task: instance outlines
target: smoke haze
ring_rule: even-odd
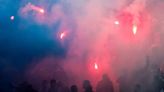
[[[27,23],[26,27],[23,26],[24,29],[27,28],[34,23],[37,25],[48,28],[45,30],[49,39],[52,41],[60,40],[56,43],[61,45],[59,47],[67,49],[62,57],[54,56],[51,51],[59,48],[57,47],[53,47],[43,56],[45,57],[32,58],[31,63],[27,65],[24,75],[30,82],[35,82],[34,84],[44,79],[50,79],[55,78],[58,80],[64,80],[67,84],[80,83],[85,79],[90,79],[94,86],[100,79],[102,74],[107,73],[111,78],[115,85],[116,89],[118,86],[117,82],[119,77],[124,74],[128,73],[129,82],[133,77],[133,73],[142,69],[147,65],[146,61],[148,60],[147,57],[149,57],[149,60],[152,66],[155,67],[161,64],[163,60],[163,46],[164,14],[162,11],[164,4],[163,0],[38,0],[22,0],[19,5],[18,12],[17,10],[18,15],[21,19]],[[9,8],[5,7],[13,3],[8,0],[0,0],[3,3],[1,7],[2,11]],[[138,30],[136,35],[128,34],[127,33],[133,30],[128,26],[132,26],[137,24]],[[66,32],[66,36],[64,39],[60,39],[60,33]],[[99,69],[97,70],[94,69],[94,64],[97,63]],[[130,21],[132,22],[130,25],[128,20],[127,15],[130,16]],[[115,25],[114,21],[119,21],[120,25]],[[22,27],[22,23],[20,22],[17,24]],[[152,78],[148,78],[148,80],[152,80]],[[154,73],[150,73],[148,74],[153,75]],[[43,13],[42,8],[44,11]],[[54,51],[58,52],[57,50]],[[65,76],[67,77],[60,77]]]

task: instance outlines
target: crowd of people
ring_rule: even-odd
[[[8,84],[12,83],[10,84],[12,85],[8,85],[8,88],[6,87],[5,82],[0,81],[1,86],[0,87],[0,92],[164,92],[164,71],[158,67],[156,66],[151,66],[149,62],[147,62],[147,64],[142,68],[137,69],[137,70],[132,72],[132,73],[123,72],[123,74],[117,78],[116,77],[116,81],[114,81],[106,74],[103,75],[100,81],[98,80],[95,81],[99,81],[93,86],[90,80],[84,80],[82,84],[82,88],[80,85],[82,83],[78,83],[73,85],[67,84],[66,81],[62,81],[53,79],[47,80],[43,80],[36,88],[36,84],[35,86],[26,81],[13,85],[11,80]],[[11,91],[6,91],[6,89],[8,89]],[[118,87],[116,87],[116,84],[118,84]]]
[[[26,82],[24,82],[20,84],[16,87],[15,88],[14,92],[82,92],[78,89],[80,89],[77,85],[73,85],[69,87],[62,82],[63,81],[58,81],[54,79],[53,79],[49,81],[47,80],[43,80],[41,86],[39,90],[36,90],[33,86]],[[102,77],[101,81],[98,82],[96,86],[95,90],[93,90],[93,86],[92,86],[90,81],[88,80],[84,80],[83,83],[82,88],[83,86],[83,92],[117,92],[114,89],[114,85],[112,81],[108,76],[107,74],[104,74]],[[127,84],[121,84],[121,80],[120,82],[119,88],[119,92],[146,92],[148,91],[143,91],[142,89],[142,85],[140,84],[136,84],[134,87],[133,91],[129,91],[128,88],[129,87],[130,87],[130,85],[128,86],[124,86]],[[157,86],[151,86],[158,89],[154,91],[155,90],[149,90],[149,92],[163,92],[164,90],[164,75],[162,72],[160,76],[160,81],[156,81],[160,84],[154,84]],[[125,82],[127,81],[125,80],[124,80]],[[147,88],[150,89],[152,88]],[[143,82],[142,84],[144,84]]]
[[[57,79],[44,80],[40,83],[38,88],[35,86],[25,81],[26,82],[22,82],[19,84],[13,85],[11,84],[10,88],[12,88],[12,91],[1,91],[1,88],[5,87],[5,84],[1,82],[0,83],[1,84],[0,88],[0,92],[164,92],[164,67],[157,67],[160,65],[158,65],[150,64],[149,60],[147,60],[146,64],[143,68],[139,68],[131,73],[125,72],[114,81],[106,74],[103,74],[101,80],[97,80],[95,81],[99,81],[93,86],[90,80],[84,80],[82,84],[82,88],[80,85],[81,83],[76,84],[72,85],[69,84],[69,87],[66,81],[55,80]],[[118,84],[118,87],[116,87],[116,84]]]
[[[26,82],[24,82],[20,84],[16,87],[14,87],[14,91],[17,92],[79,92],[79,90],[77,89],[79,89],[77,85],[72,85],[70,88],[61,81],[58,81],[58,82],[54,79],[52,79],[52,81],[51,79],[49,83],[47,80],[43,80],[43,81],[39,90],[36,90],[35,87],[34,89],[32,85]],[[114,87],[112,82],[109,77],[105,74],[102,76],[102,80],[98,82],[98,83],[96,87],[96,92],[114,92]],[[93,88],[89,80],[84,80],[83,83],[82,88],[83,86],[84,92],[94,92],[93,89]]]

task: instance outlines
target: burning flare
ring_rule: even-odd
[[[118,22],[120,21],[118,21],[113,22],[117,25],[121,24]]]
[[[66,33],[64,32],[63,31],[60,35],[60,39],[63,39],[65,37]]]
[[[98,70],[98,66],[96,62],[94,65],[94,67],[97,71]]]
[[[134,23],[133,28],[132,30],[134,35],[136,35],[137,31],[137,28],[138,30],[136,23],[135,25]]]
[[[44,13],[44,9],[40,9],[40,11],[39,9],[40,13]]]
[[[10,18],[11,20],[15,20],[13,19],[16,17],[12,16]]]
[[[46,11],[42,8],[38,6],[34,5],[33,4],[29,2],[26,6],[22,8],[21,12],[24,13],[26,13],[32,10],[33,11],[35,11],[39,13],[44,14],[45,12]]]

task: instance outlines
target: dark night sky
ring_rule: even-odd
[[[30,64],[33,58],[34,59],[41,58],[49,54],[53,54],[55,56],[64,57],[66,50],[66,48],[62,47],[60,43],[55,36],[58,30],[59,25],[60,27],[60,22],[54,24],[54,29],[53,31],[51,30],[46,26],[36,24],[32,19],[30,20],[25,20],[20,17],[18,13],[19,7],[20,7],[20,3],[19,0],[0,0],[1,5],[0,8],[1,15],[0,16],[0,64],[6,66],[11,66],[21,70],[25,68],[26,68],[26,66]],[[10,20],[10,16],[15,16],[14,22]],[[8,64],[2,63],[4,62],[8,62]],[[10,7],[5,7],[8,6]]]

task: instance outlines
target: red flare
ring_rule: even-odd
[[[65,32],[62,32],[60,35],[60,39],[63,39],[65,36],[66,35]]]
[[[31,9],[38,12],[43,14],[44,13],[45,13],[44,9],[35,5],[34,5],[30,3],[28,4]]]
[[[113,22],[117,25],[121,24],[118,22],[120,21],[118,21]]]
[[[94,65],[94,67],[97,71],[98,70],[98,66],[96,62]]]
[[[44,9],[40,9],[39,11],[40,13],[44,13]]]
[[[136,26],[134,23],[133,28],[132,30],[134,35],[136,35],[138,27],[137,29],[137,24]]]

